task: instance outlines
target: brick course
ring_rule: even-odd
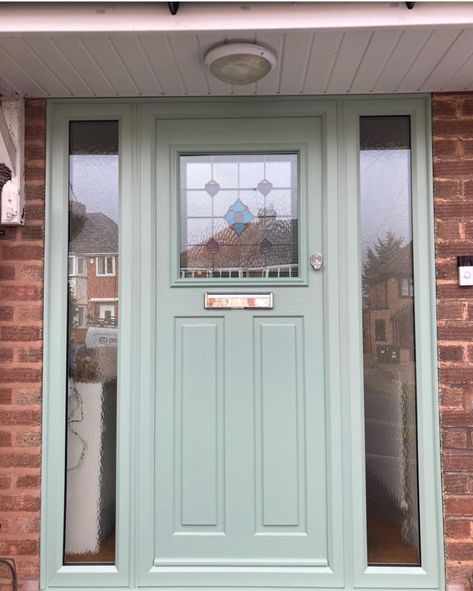
[[[26,173],[25,186],[26,226],[3,228],[4,234],[0,238],[0,381],[0,555],[15,558],[20,590],[34,591],[39,588],[40,427],[41,423],[40,399],[42,360],[41,356],[43,275],[45,172],[45,140],[46,106],[44,100],[27,100],[25,106],[25,141]],[[11,589],[8,569],[0,564],[0,589]]]
[[[447,589],[470,591],[473,587],[473,291],[457,286],[456,255],[473,254],[473,95],[466,93],[453,94],[434,94],[432,100],[432,110],[434,197],[436,236],[436,264],[439,374],[445,543]]]

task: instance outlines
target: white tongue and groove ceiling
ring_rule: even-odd
[[[170,15],[166,4],[121,4],[68,6],[48,4],[46,13],[39,3],[29,10],[14,3],[0,9],[0,94],[33,97],[106,97],[351,94],[370,93],[394,93],[473,90],[473,5],[469,3],[418,3],[409,11],[401,3],[332,3],[328,6],[316,3],[246,4],[233,3],[232,8],[219,3],[182,3],[176,16]],[[271,47],[278,56],[277,67],[256,85],[232,86],[213,78],[204,63],[204,55],[212,46],[231,41],[252,41]]]

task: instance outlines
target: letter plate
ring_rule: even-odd
[[[206,309],[273,309],[273,295],[272,291],[267,293],[205,293],[204,300],[204,305]]]

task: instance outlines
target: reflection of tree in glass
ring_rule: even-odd
[[[379,238],[375,244],[373,249],[369,248],[367,252],[367,259],[364,266],[363,273],[363,283],[367,285],[374,285],[391,277],[396,277],[403,266],[403,262],[405,258],[405,248],[402,237],[397,237],[393,232],[388,232],[385,239]]]
[[[384,283],[386,291],[388,280],[392,278],[412,277],[412,241],[404,245],[404,238],[400,236],[396,236],[393,232],[388,232],[384,238],[378,238],[373,248],[368,249],[362,275],[363,301],[365,308],[369,307],[370,296],[374,295],[373,287],[378,286]],[[387,298],[387,292],[384,297]]]
[[[69,334],[71,334],[72,329],[79,327],[79,307],[75,293],[70,283],[68,285],[68,324]]]

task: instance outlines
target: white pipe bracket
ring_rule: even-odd
[[[0,101],[0,164],[4,164],[11,172],[11,178],[1,188],[1,206],[0,225],[24,225],[24,102],[22,98],[8,99],[3,97]]]

